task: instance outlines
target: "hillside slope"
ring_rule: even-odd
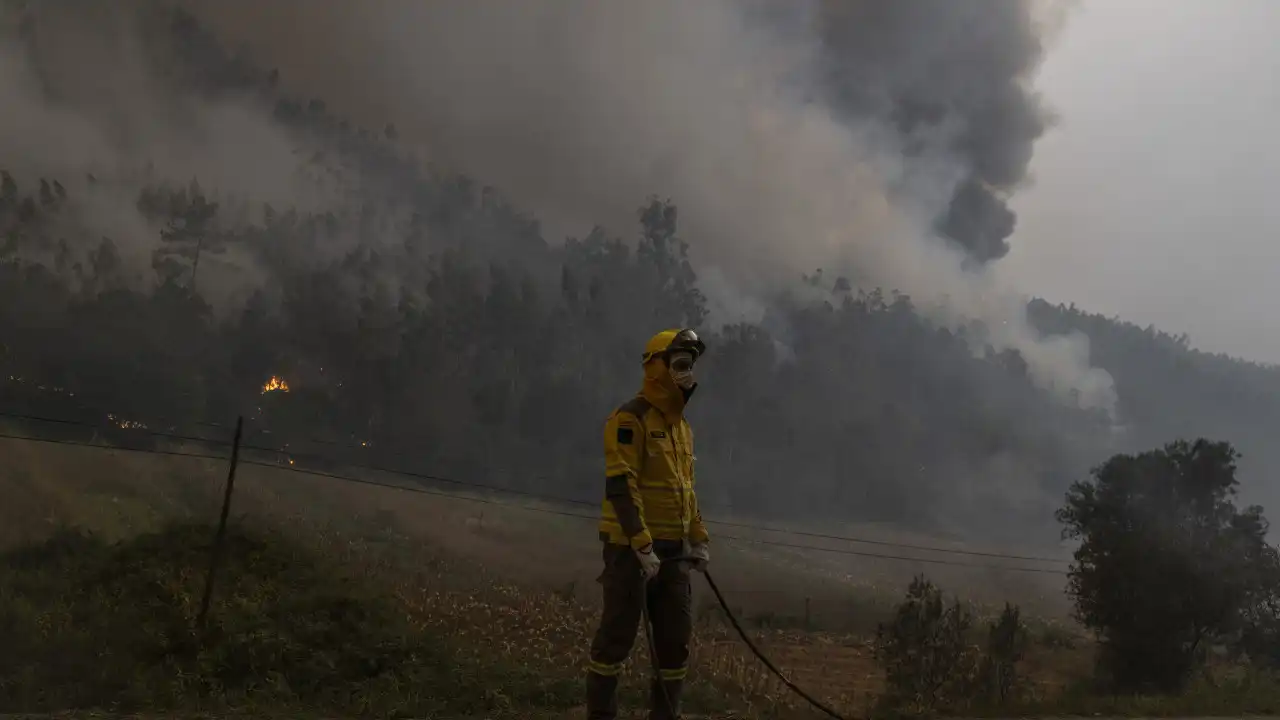
[[[545,236],[539,222],[479,180],[432,167],[399,142],[394,126],[359,128],[328,112],[323,98],[288,97],[276,72],[226,48],[191,16],[148,1],[113,19],[35,11],[9,2],[5,41],[24,102],[71,128],[95,128],[93,153],[66,159],[55,137],[34,135],[0,178],[0,410],[104,421],[105,414],[161,429],[250,417],[257,443],[588,501],[598,500],[599,423],[638,386],[637,349],[656,328],[681,325],[706,328],[710,346],[693,414],[705,505],[718,513],[809,522],[882,522],[1009,543],[1054,541],[1049,515],[1068,483],[1114,452],[1190,434],[1233,440],[1244,452],[1246,494],[1267,501],[1278,462],[1264,433],[1280,407],[1274,370],[1195,353],[1184,345],[1104,319],[1033,302],[1031,316],[1045,332],[1086,331],[1094,362],[1117,377],[1119,430],[1100,412],[1064,407],[1035,386],[1019,353],[983,348],[981,327],[943,328],[925,318],[906,296],[816,272],[776,299],[759,322],[710,328],[700,269],[690,264],[677,203],[636,197],[637,225],[563,241]],[[124,39],[135,63],[105,64],[102,80],[131,93],[144,78],[146,105],[113,104],[78,81],[122,39],[104,31],[97,46],[59,43],[96,20]],[[262,392],[273,376],[287,382],[289,392]]]

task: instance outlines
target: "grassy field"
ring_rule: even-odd
[[[573,717],[579,710],[582,667],[594,621],[599,553],[593,521],[472,500],[419,494],[252,466],[239,468],[226,561],[206,636],[192,632],[226,470],[225,461],[146,455],[121,451],[0,440],[0,487],[6,500],[0,540],[5,576],[0,582],[0,639],[7,640],[0,681],[0,713],[95,708],[110,710],[439,717]],[[1071,707],[1094,713],[1133,710],[1169,715],[1189,707],[1263,710],[1276,693],[1270,679],[1255,676],[1206,679],[1182,704],[1138,699],[1097,700],[1079,691],[1090,670],[1091,646],[1065,619],[1059,577],[883,561],[720,540],[715,547],[716,578],[761,645],[793,679],[844,712],[860,717],[870,709],[882,682],[870,648],[871,633],[898,600],[913,573],[925,572],[947,591],[974,600],[979,617],[1005,598],[1029,608],[1034,642],[1025,664],[1033,687],[1027,714]],[[740,717],[809,717],[730,633],[699,583],[690,703],[697,712]],[[624,677],[625,698],[639,707],[647,658],[639,644]],[[858,534],[930,545],[941,541],[857,527]]]

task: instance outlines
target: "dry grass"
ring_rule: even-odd
[[[281,530],[395,599],[413,633],[457,639],[448,644],[460,669],[485,688],[484,705],[532,717],[538,707],[511,708],[512,696],[559,713],[577,698],[587,642],[594,628],[599,554],[592,521],[536,513],[503,505],[409,493],[245,465],[238,475],[233,517],[238,526]],[[741,617],[749,620],[760,646],[799,683],[844,712],[858,717],[867,712],[882,683],[869,646],[870,631],[897,601],[911,574],[924,571],[949,591],[990,598],[1061,609],[1039,577],[940,568],[766,548],[748,543],[723,541],[716,544],[715,575]],[[0,529],[0,549],[38,540],[62,524],[89,529],[113,541],[162,528],[168,521],[215,520],[227,465],[222,462],[0,440],[0,487],[10,499]],[[708,713],[738,712],[740,717],[805,717],[796,702],[717,619],[708,593],[700,592],[691,677],[694,707]],[[1036,707],[1050,707],[1089,672],[1090,648],[1060,618],[1035,623],[1036,642],[1026,664],[1035,686],[1032,698]],[[648,661],[641,642],[624,674],[625,697],[639,706]]]

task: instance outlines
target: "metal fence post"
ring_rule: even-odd
[[[243,428],[243,416],[239,416],[237,420],[220,518],[212,549],[200,610],[197,619],[197,627],[203,630],[205,626],[212,596],[216,571],[222,554],[233,491]]]

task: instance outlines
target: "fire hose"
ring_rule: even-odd
[[[795,684],[762,652],[750,638],[730,608],[722,593],[705,566],[701,572],[722,610],[739,637],[757,659],[790,690],[815,708],[834,720],[846,720],[845,718]],[[641,604],[643,620],[654,679],[668,715],[671,719],[677,717],[665,685],[661,680],[660,666],[657,654],[653,628],[649,618],[647,592],[647,588],[642,591],[643,600]],[[701,559],[689,556],[678,556],[662,560],[663,564],[673,562],[694,562]]]

